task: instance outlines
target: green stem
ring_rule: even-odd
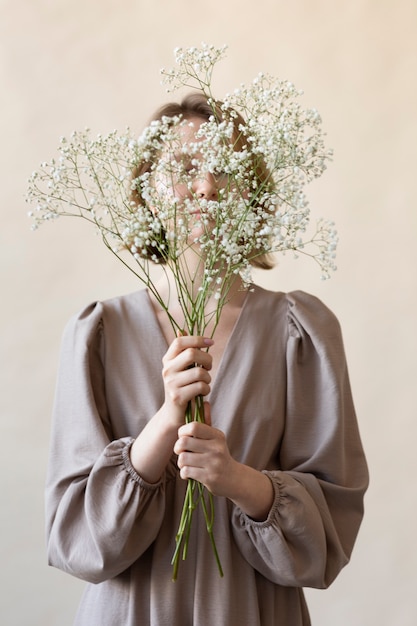
[[[218,553],[213,531],[214,517],[214,506],[213,495],[200,483],[198,483],[198,488],[200,493],[200,497],[203,511],[206,523],[206,526],[212,546],[213,551],[219,572],[219,573],[222,578],[224,574],[222,568],[220,559]],[[209,511],[207,508],[205,497],[205,492],[207,492],[209,501]]]
[[[199,504],[201,505],[207,530],[220,576],[223,577],[223,572],[215,541],[213,529],[214,521],[214,502],[213,495],[208,491],[204,485],[192,479],[188,479],[185,496],[178,529],[176,536],[176,543],[174,552],[171,563],[173,567],[172,578],[173,581],[177,580],[180,558],[182,554],[182,561],[187,558],[193,515],[195,510]],[[201,396],[197,396],[194,402],[194,411],[191,403],[188,404],[185,417],[186,424],[192,421],[204,422],[204,398]],[[208,500],[208,505],[206,499],[206,495]]]

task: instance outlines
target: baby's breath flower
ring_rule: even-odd
[[[304,190],[306,184],[323,173],[333,153],[325,148],[320,115],[316,109],[303,109],[299,100],[302,93],[290,82],[260,72],[249,85],[241,85],[225,97],[221,106],[225,118],[220,123],[214,113],[215,101],[211,93],[211,79],[214,66],[225,54],[226,46],[218,48],[204,43],[199,47],[175,49],[176,68],[161,71],[170,89],[187,86],[200,88],[213,106],[213,116],[199,127],[195,142],[181,144],[177,129],[188,122],[176,117],[154,121],[136,138],[129,129],[120,134],[116,131],[93,138],[89,130],[73,132],[70,138],[60,137],[59,158],[46,162],[30,178],[27,199],[37,205],[30,215],[35,228],[61,215],[74,215],[85,218],[99,228],[106,243],[112,240],[111,249],[130,250],[137,262],[139,251],[144,251],[148,242],[177,259],[178,244],[187,241],[190,225],[190,219],[177,220],[178,203],[172,192],[173,185],[182,182],[191,193],[194,178],[208,173],[227,181],[216,204],[200,203],[201,225],[208,227],[210,220],[215,219],[214,238],[205,232],[198,238],[206,253],[210,250],[213,258],[221,258],[234,269],[241,264],[243,273],[247,273],[246,261],[266,252],[300,251],[311,255],[319,264],[325,277],[335,268],[334,258],[337,238],[334,229],[320,221],[316,235],[304,241],[311,216]],[[243,141],[239,150],[233,145],[234,121],[238,110],[246,120],[239,128]],[[260,184],[253,170],[261,160],[269,174],[267,184]],[[142,160],[150,163],[149,170],[132,179],[133,168]],[[131,201],[136,189],[146,204],[158,209],[154,212]],[[185,209],[191,214],[197,198],[184,202]],[[169,223],[170,227],[164,237],[162,223]],[[141,243],[132,249],[131,243],[134,239]],[[252,195],[246,199],[248,189]]]

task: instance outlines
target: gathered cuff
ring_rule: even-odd
[[[134,442],[134,438],[124,438],[118,441],[123,442],[123,448],[122,446],[121,453],[124,467],[129,476],[132,480],[136,482],[143,488],[151,491],[156,490],[160,488],[164,481],[164,477],[163,474],[159,481],[155,483],[150,483],[144,480],[136,471],[131,462],[130,455],[130,449]]]
[[[278,513],[284,499],[283,486],[277,478],[276,472],[271,472],[267,470],[263,470],[262,473],[266,475],[271,481],[274,491],[274,499],[266,519],[259,521],[255,520],[240,510],[239,513],[239,517],[242,527],[250,527],[256,529],[265,529],[273,525]]]

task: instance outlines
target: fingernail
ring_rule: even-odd
[[[210,346],[214,344],[214,341],[212,339],[208,338],[204,338],[204,344]]]

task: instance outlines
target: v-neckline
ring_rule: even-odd
[[[240,310],[234,323],[231,331],[225,343],[224,349],[218,362],[215,378],[212,381],[210,394],[207,396],[207,400],[212,402],[214,397],[217,395],[217,389],[219,386],[218,379],[221,383],[221,376],[225,368],[226,370],[226,363],[229,359],[229,354],[231,351],[236,336],[242,323],[241,321],[248,307],[249,300],[252,300],[251,296],[257,287],[255,285],[251,285],[248,289]],[[165,347],[165,351],[168,350],[169,344],[166,338],[151,300],[148,288],[145,289],[147,305],[150,311],[151,316],[157,332]]]

